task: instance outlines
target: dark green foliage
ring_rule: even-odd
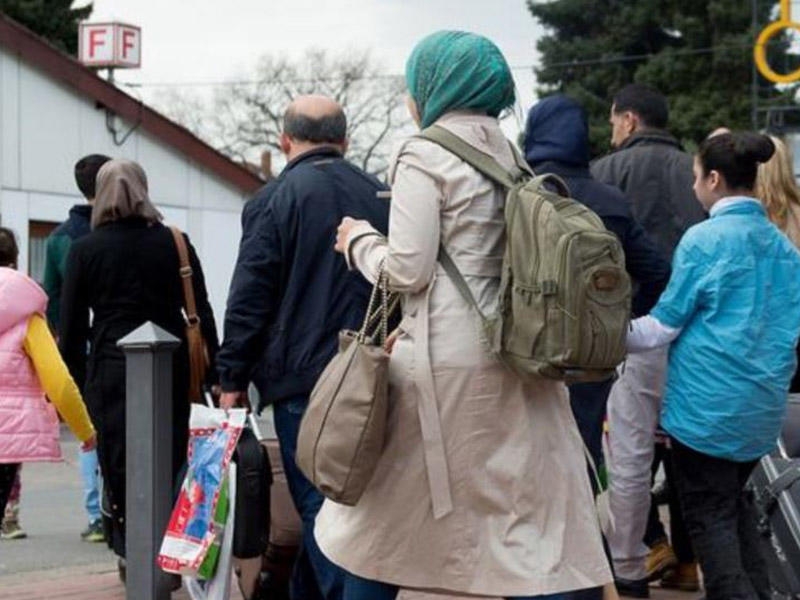
[[[757,32],[752,30],[752,3],[748,0],[527,0],[530,11],[546,28],[547,34],[538,40],[537,47],[541,54],[541,66],[536,70],[542,96],[555,92],[567,93],[583,103],[590,115],[590,135],[594,153],[607,151],[610,132],[608,121],[611,98],[620,87],[634,81],[651,85],[668,96],[670,108],[670,130],[690,148],[716,127],[751,128],[751,84],[753,45]],[[779,90],[760,79],[760,104],[786,100]],[[758,0],[758,29],[768,22],[774,1]],[[770,46],[770,54],[786,56],[786,40],[779,40]],[[793,66],[774,62],[778,70],[789,70]]]
[[[73,55],[77,55],[78,45],[78,22],[89,17],[93,9],[93,4],[73,9],[71,0],[0,0],[0,11],[46,39],[60,49]]]

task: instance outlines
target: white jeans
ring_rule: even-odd
[[[607,537],[616,576],[630,580],[643,579],[646,575],[645,560],[649,550],[643,542],[650,507],[651,467],[654,454],[655,431],[658,424],[666,373],[667,347],[629,355],[611,391],[608,402],[610,507],[616,527]]]

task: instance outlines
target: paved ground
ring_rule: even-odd
[[[0,577],[0,600],[48,600],[52,599],[71,600],[126,600],[123,588],[119,582],[113,564],[88,566],[67,569],[24,573],[19,575]],[[653,587],[651,596],[653,600],[695,600],[701,594],[691,593],[667,592]],[[424,594],[411,592],[403,592],[398,600],[469,600],[462,597]],[[182,590],[173,594],[172,600],[189,600],[189,596]],[[230,600],[241,600],[241,595],[236,592]]]
[[[86,518],[82,508],[82,492],[76,462],[77,442],[66,432],[62,438],[66,462],[59,464],[28,464],[23,469],[22,522],[30,536],[27,540],[11,541],[0,541],[0,600],[43,600],[60,599],[83,600],[124,600],[124,589],[117,578],[115,563],[105,545],[80,542],[78,534],[85,525]],[[695,600],[700,594],[669,593],[653,588],[653,598],[657,600]],[[400,600],[456,600],[455,597],[404,592]],[[187,600],[188,596],[183,591],[172,595],[174,600]],[[241,600],[241,596],[237,593],[230,600]]]
[[[82,490],[77,463],[78,445],[72,436],[65,432],[62,445],[66,461],[62,463],[28,464],[23,467],[22,476],[23,482],[21,520],[30,537],[24,540],[0,541],[0,576],[25,571],[96,564],[108,561],[110,555],[105,545],[84,543],[79,539],[79,534],[86,526],[88,520],[82,508]]]

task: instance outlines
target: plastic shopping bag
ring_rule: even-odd
[[[233,545],[236,498],[236,466],[234,462],[229,465],[227,478],[228,486],[229,509],[222,536],[218,563],[214,576],[206,581],[187,576],[183,576],[183,583],[192,600],[229,600],[231,592],[231,579],[233,563],[232,550]]]
[[[222,535],[231,505],[228,480],[231,458],[246,419],[246,411],[242,409],[223,410],[192,404],[190,419],[190,434],[188,452],[188,469],[166,531],[157,563],[164,571],[207,580],[213,576],[219,558]]]

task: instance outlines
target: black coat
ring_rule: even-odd
[[[634,215],[670,260],[677,244],[685,231],[691,226],[706,219],[706,214],[693,192],[693,157],[682,149],[678,141],[666,131],[650,130],[635,133],[624,142],[619,149],[593,163],[591,169],[594,177],[605,183],[619,187],[631,201]]]
[[[125,494],[125,367],[123,352],[116,346],[117,341],[147,321],[151,321],[180,339],[182,343],[173,356],[173,473],[177,474],[185,459],[188,434],[188,358],[182,313],[183,293],[179,270],[179,258],[171,232],[161,224],[151,225],[139,218],[128,218],[102,225],[87,236],[73,243],[67,261],[67,270],[62,294],[60,347],[71,373],[83,391],[88,410],[98,432],[98,455],[115,524],[111,542],[115,552],[124,556],[124,527],[120,519],[124,518]],[[213,359],[218,343],[212,310],[209,304],[202,269],[194,249],[186,237],[193,274],[194,289],[201,325]],[[90,309],[94,315],[90,327]]]
[[[376,196],[385,186],[346,161],[333,148],[319,148],[297,157],[249,203],[243,216],[243,234],[229,295],[225,320],[225,339],[217,359],[222,387],[226,391],[244,390],[253,378],[265,403],[310,392],[320,373],[337,349],[339,330],[346,328],[359,328],[365,312],[370,286],[357,271],[348,271],[344,258],[333,250],[337,227],[344,216],[367,220],[385,235],[388,228],[389,202]]]

